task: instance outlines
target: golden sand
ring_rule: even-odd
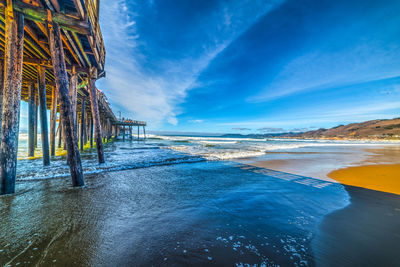
[[[239,162],[263,168],[271,169],[325,180],[336,181],[343,184],[371,189],[396,194],[400,194],[400,146],[386,146],[380,148],[366,149],[351,151],[346,148],[346,152],[357,153],[362,153],[368,155],[362,161],[352,163],[354,167],[343,168],[340,164],[336,165],[334,161],[329,154],[323,153],[316,153],[315,156],[304,159],[298,159],[260,160],[256,158],[252,159],[236,160]],[[325,163],[330,162],[330,164]]]
[[[400,194],[400,164],[380,164],[376,165],[366,165],[362,166],[350,167],[343,169],[335,170],[328,174],[330,178],[334,179],[343,184],[360,187],[396,194]]]

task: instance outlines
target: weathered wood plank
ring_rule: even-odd
[[[17,161],[19,125],[21,86],[22,82],[23,54],[24,24],[24,18],[23,14],[13,11],[12,2],[9,1],[6,9],[5,20],[5,57],[4,84],[3,105],[0,162],[0,194],[10,194],[15,192],[15,185]]]
[[[74,130],[73,109],[70,97],[69,83],[64,56],[64,52],[63,50],[59,27],[57,23],[53,23],[51,15],[49,13],[48,20],[49,28],[50,48],[54,70],[55,80],[60,99],[60,107],[63,121],[62,121],[64,130],[65,138],[68,154],[68,160],[73,186],[84,186],[84,181],[83,172],[76,133]]]
[[[92,31],[90,23],[87,21],[74,18],[61,13],[55,12],[53,15],[53,21],[58,24],[59,24],[61,28],[68,30],[72,32],[75,32],[86,35],[91,35]],[[13,3],[14,10],[22,13],[25,17],[27,19],[35,21],[42,22],[47,18],[47,11],[42,7],[36,7],[29,5],[17,0],[14,0]],[[0,0],[0,13],[4,13],[6,8],[5,9],[5,4],[6,0]]]

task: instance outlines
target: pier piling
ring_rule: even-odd
[[[89,80],[89,91],[91,102],[91,106],[93,121],[95,134],[95,138],[98,156],[98,161],[100,164],[105,162],[104,157],[103,145],[102,140],[102,134],[100,120],[100,116],[98,106],[97,91],[96,93],[95,81],[93,76],[97,76],[97,74],[91,73]]]
[[[76,133],[74,130],[73,111],[70,97],[69,82],[66,67],[62,42],[59,27],[57,23],[53,23],[51,13],[48,9],[48,25],[49,39],[51,55],[54,71],[55,82],[56,84],[60,99],[60,105],[63,122],[63,125],[68,155],[68,160],[73,186],[83,186],[84,182],[81,161]]]
[[[52,99],[50,117],[50,154],[53,158],[55,155],[55,146],[56,128],[57,108],[57,96],[56,87],[52,87]]]
[[[85,141],[85,125],[86,127],[85,118],[85,114],[86,104],[84,99],[82,99],[81,106],[81,124],[80,131],[81,129],[80,136],[80,147],[81,151],[83,150]]]
[[[4,61],[2,60],[0,60],[0,137],[1,135],[2,123],[3,105],[4,86]]]
[[[93,140],[94,140],[93,135],[94,128],[93,125],[93,118],[91,118],[90,121],[90,131],[89,129],[90,133],[90,146],[92,149],[94,145]]]
[[[32,157],[34,156],[35,146],[35,139],[34,141],[35,135],[35,120],[36,122],[35,113],[35,85],[31,82],[29,85],[29,92],[28,113],[28,157]]]
[[[35,87],[35,97],[34,116],[34,147],[37,148],[38,126],[38,112],[39,106],[38,95],[36,94],[38,91],[36,85]]]
[[[73,129],[75,133],[76,136],[78,132],[77,125],[77,88],[78,78],[75,67],[73,67],[72,70],[72,72],[70,80],[70,86],[69,90],[71,102],[72,109]]]
[[[49,145],[48,132],[47,115],[47,111],[46,106],[47,108],[46,99],[46,85],[45,70],[42,66],[38,66],[38,88],[40,107],[40,111],[41,133],[42,150],[43,156],[43,162],[44,166],[46,166],[50,165]]]
[[[0,163],[0,194],[10,194],[15,192],[15,187],[18,145],[20,103],[22,80],[23,56],[24,32],[24,18],[23,14],[13,11],[12,0],[7,0],[7,4],[5,12],[5,57],[4,80],[3,107],[1,140]]]
[[[60,114],[59,119],[58,134],[58,148],[61,148],[62,146],[62,131],[63,129],[61,121],[62,121],[61,115],[61,111],[58,113]]]

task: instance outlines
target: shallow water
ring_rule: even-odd
[[[318,225],[325,215],[348,204],[348,194],[341,185],[322,182],[317,180],[226,162],[206,162],[178,164],[99,174],[86,177],[87,187],[82,189],[69,188],[69,179],[49,179],[18,183],[16,196],[0,197],[0,226],[0,264],[26,265],[127,266],[170,265],[235,265],[255,264],[269,266],[314,266],[314,260],[311,242],[318,230]]]
[[[399,143],[387,142],[369,142],[365,141],[351,142],[345,141],[278,139],[274,140],[258,139],[211,137],[154,136],[146,140],[130,141],[128,136],[125,142],[120,140],[104,144],[106,163],[101,165],[97,164],[97,155],[95,149],[84,150],[81,154],[84,171],[87,174],[160,165],[176,164],[188,162],[195,162],[207,160],[232,160],[245,157],[259,157],[261,161],[266,159],[273,160],[290,159],[294,156],[298,159],[308,159],[312,153],[325,153],[324,161],[318,162],[322,169],[328,164],[337,168],[351,165],[351,163],[359,162],[367,153],[361,149],[385,146],[397,146]],[[50,167],[43,167],[42,159],[27,159],[27,148],[26,135],[20,135],[19,146],[19,158],[17,170],[17,180],[43,179],[69,176],[69,169],[66,163],[66,157],[54,157]],[[40,138],[39,145],[35,153],[40,155]],[[328,154],[333,157],[327,158]],[[315,176],[314,178],[324,178]]]
[[[202,137],[159,137],[142,141],[118,141],[105,144],[106,164],[98,165],[96,151],[90,148],[81,153],[86,182],[86,188],[71,188],[66,157],[55,157],[49,167],[42,167],[42,159],[23,159],[18,161],[17,195],[0,197],[0,265],[23,266],[93,266],[206,265],[313,266],[319,263],[323,266],[331,262],[341,266],[355,262],[349,240],[355,244],[362,240],[370,240],[369,236],[372,230],[383,225],[391,225],[390,229],[382,226],[383,231],[374,231],[374,239],[378,242],[385,241],[398,223],[398,200],[379,195],[370,190],[365,193],[371,203],[357,202],[350,189],[338,184],[307,177],[255,167],[229,161],[219,161],[218,155],[228,155],[233,158],[251,154],[256,150],[265,158],[280,160],[291,159],[312,160],[321,155],[318,166],[325,168],[359,161],[369,153],[359,154],[366,147],[382,146],[380,143],[359,143],[301,140],[238,140]],[[359,223],[357,211],[363,210],[362,216],[368,216],[370,203],[375,205],[376,214],[385,221],[374,220],[364,228],[360,228],[353,239],[354,228],[344,226]],[[394,254],[378,244],[369,247],[382,258],[395,259]],[[331,230],[340,225],[348,238],[341,238],[341,232]],[[350,213],[337,219],[335,215],[350,208]],[[342,246],[342,240],[350,244],[347,250],[334,249]],[[400,237],[396,236],[392,244],[398,244]],[[20,151],[22,159],[25,151],[21,147]],[[380,199],[380,204],[376,205],[376,197]],[[344,251],[348,251],[349,255],[343,256]],[[351,206],[349,192],[353,200]]]

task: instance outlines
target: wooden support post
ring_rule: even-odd
[[[57,96],[56,87],[53,87],[52,90],[52,100],[50,116],[50,154],[53,158],[55,155],[55,146],[56,132],[56,128],[57,108]]]
[[[133,138],[133,132],[132,128],[134,127],[130,126],[130,140],[134,139]]]
[[[86,130],[85,139],[86,137],[85,143],[88,143],[89,142],[89,138],[90,126],[91,117],[89,117],[86,119],[87,123]]]
[[[102,140],[102,131],[100,123],[100,116],[98,107],[97,90],[95,86],[95,81],[92,77],[89,80],[89,90],[91,102],[91,107],[93,120],[95,135],[96,144],[98,155],[98,161],[99,163],[103,163],[105,162],[104,157],[103,145]]]
[[[105,140],[105,135],[106,129],[104,125],[104,121],[102,117],[100,117],[101,119],[100,118],[100,123],[102,131],[102,141],[104,144]]]
[[[37,148],[38,132],[38,113],[39,105],[38,96],[35,96],[35,100],[34,119],[34,144],[35,148]],[[36,92],[38,91],[36,86]]]
[[[35,139],[34,141],[35,135],[35,119],[36,121],[35,114],[35,94],[35,86],[32,82],[31,84],[29,84],[29,92],[28,113],[28,157],[34,157],[35,145]]]
[[[1,137],[2,121],[3,105],[4,87],[4,60],[0,60],[0,135]]]
[[[88,115],[86,111],[85,113],[86,113],[85,123],[84,132],[85,130],[84,135],[84,144],[87,144],[88,140],[89,127],[89,123],[90,119],[89,114]]]
[[[80,147],[81,151],[82,151],[84,147],[85,131],[85,124],[86,126],[85,119],[85,114],[86,104],[84,99],[82,99],[81,104],[81,124],[80,131]]]
[[[63,137],[62,133],[63,129],[62,125],[61,110],[60,112],[59,120],[58,139],[58,148],[61,148],[62,146],[62,135]]]
[[[107,136],[107,141],[110,141],[111,139],[111,133],[110,135],[111,131],[110,124],[108,120],[107,121],[107,129],[108,127]]]
[[[1,140],[0,163],[0,194],[10,194],[15,192],[15,185],[17,161],[19,125],[20,105],[22,78],[23,51],[24,35],[24,16],[20,13],[13,11],[12,0],[7,0],[7,5],[5,13],[5,58],[3,106]]]
[[[123,124],[122,132],[123,136],[123,141],[125,141],[125,124]],[[123,119],[123,121],[124,121],[124,120]]]
[[[73,67],[72,72],[72,74],[70,80],[70,89],[69,91],[71,100],[72,110],[72,114],[74,126],[75,135],[77,135],[78,131],[77,120],[77,91],[78,77],[75,67]]]
[[[49,43],[54,71],[55,82],[60,99],[60,105],[63,122],[62,120],[65,135],[65,139],[68,153],[68,160],[73,186],[83,186],[84,184],[83,172],[76,133],[74,129],[73,110],[69,93],[69,84],[65,61],[63,47],[59,27],[55,22],[53,25],[52,17],[50,11],[48,10]]]
[[[146,139],[146,135],[145,126],[143,125],[143,126],[144,139]]]
[[[140,137],[139,134],[139,125],[137,128],[137,132],[138,138],[137,136],[139,142]]]
[[[45,72],[45,68],[39,65],[38,70],[38,88],[40,107],[40,111],[41,133],[42,148],[43,158],[43,162],[44,166],[46,166],[50,165],[49,145],[48,132],[47,116],[46,99],[46,95]]]
[[[93,125],[94,127],[93,122],[93,115],[90,121],[90,131],[89,129],[90,135],[90,147],[93,148],[93,133],[94,129]]]

